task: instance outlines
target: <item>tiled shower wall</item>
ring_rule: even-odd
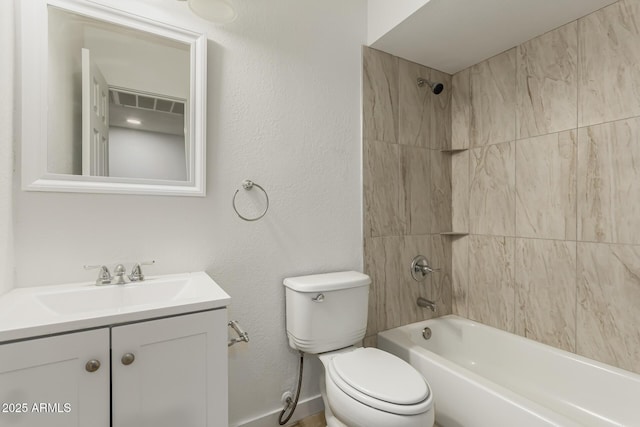
[[[367,335],[369,344],[375,341],[375,334],[379,331],[440,315],[451,313],[451,269],[450,238],[439,233],[451,230],[451,154],[440,151],[449,148],[451,141],[451,76],[404,60],[382,52],[365,47],[363,52],[364,64],[363,82],[364,188],[364,234],[365,272],[372,277]],[[427,256],[433,267],[443,269],[429,276],[424,282],[418,283],[411,278],[409,267],[413,258],[419,254]],[[428,87],[417,87],[418,76],[445,84],[445,90],[439,95],[433,95]],[[418,296],[434,300],[439,305],[437,314],[419,307],[415,303]]]
[[[590,15],[545,34],[456,74],[453,78],[452,122],[452,148],[469,148],[452,155],[453,229],[469,231],[471,235],[453,240],[453,311],[463,316],[635,372],[640,372],[640,0],[623,0]]]

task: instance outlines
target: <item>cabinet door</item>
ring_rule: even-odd
[[[110,404],[109,383],[110,377],[109,328],[94,330],[0,345],[0,427],[110,427]],[[86,363],[93,360],[99,362],[100,366],[93,372],[88,372]],[[94,362],[93,369],[98,366]]]
[[[113,427],[227,427],[227,354],[226,309],[215,310],[115,327],[112,328],[112,405]]]

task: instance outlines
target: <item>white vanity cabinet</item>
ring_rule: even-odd
[[[227,357],[226,308],[107,327],[83,332],[68,333],[51,337],[0,344],[0,403],[6,411],[0,413],[0,426],[5,427],[221,427],[227,427]]]
[[[227,355],[226,310],[214,310],[200,313],[113,327],[111,331],[112,347],[112,391],[113,427],[227,427]]]
[[[90,331],[73,333],[0,345],[0,427],[110,427],[110,417],[109,328],[104,328]],[[93,364],[89,369],[95,371],[87,372],[87,364],[90,360]]]

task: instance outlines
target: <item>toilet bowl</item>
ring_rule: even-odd
[[[328,427],[432,427],[434,423],[433,396],[427,382],[416,369],[398,357],[374,348],[357,348],[353,346],[364,338],[367,324],[369,286],[372,280],[366,275],[353,271],[341,272],[286,278],[283,283],[286,288],[286,326],[289,345],[296,350],[318,356],[324,367],[323,375],[320,382]]]
[[[434,425],[433,396],[428,385],[419,372],[404,361],[395,356],[375,348],[352,348],[321,354],[319,358],[324,367],[324,374],[321,380],[321,390],[328,427],[430,427]]]

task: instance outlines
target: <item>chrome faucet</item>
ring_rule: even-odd
[[[138,263],[136,263],[132,269],[131,274],[128,276],[131,282],[142,281],[143,281],[145,276],[144,276],[141,265],[152,265],[155,263],[155,259],[151,261],[144,262]]]
[[[441,270],[438,268],[433,268],[429,265],[429,261],[425,256],[421,255],[417,255],[412,261],[410,267],[410,271],[413,279],[419,282],[424,280],[428,274],[439,271]]]
[[[418,307],[426,308],[430,309],[432,312],[436,312],[437,308],[437,306],[435,302],[426,299],[421,297],[418,297],[417,302]]]
[[[154,260],[134,264],[130,275],[126,276],[126,269],[123,264],[119,264],[114,267],[114,272],[113,276],[105,265],[85,265],[84,269],[88,270],[93,269],[100,269],[95,284],[99,286],[112,284],[123,285],[127,283],[126,277],[128,277],[131,282],[143,281],[145,276],[142,271],[142,265],[151,265],[156,262]]]
[[[125,278],[126,273],[126,269],[123,264],[118,264],[114,269],[114,275],[113,280],[114,278],[114,284],[122,285],[126,283]]]
[[[95,282],[96,285],[99,286],[111,284],[113,277],[110,272],[108,268],[104,265],[85,265],[84,270],[99,269],[98,277]]]

